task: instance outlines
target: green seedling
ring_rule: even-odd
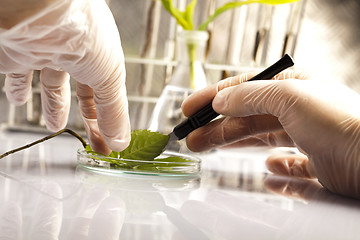
[[[229,2],[216,9],[212,15],[211,15],[195,29],[194,22],[194,11],[198,0],[192,0],[186,7],[184,11],[182,11],[175,7],[172,0],[161,0],[163,6],[176,20],[179,25],[185,30],[191,31],[195,30],[202,31],[207,31],[208,25],[212,22],[219,16],[223,13],[227,11],[244,5],[256,3],[261,4],[276,5],[290,3],[300,1],[298,0],[249,0]],[[192,88],[195,88],[194,70],[195,68],[195,59],[196,45],[192,43],[188,43],[187,48],[188,48],[188,52],[190,68],[190,84]]]
[[[276,5],[290,3],[300,1],[298,0],[246,0],[240,1],[229,2],[216,9],[212,15],[211,15],[203,22],[198,26],[197,30],[203,31],[207,30],[209,24],[215,20],[218,16],[227,11],[244,5],[256,3],[261,4]],[[193,0],[186,6],[185,11],[181,11],[174,6],[172,0],[161,0],[164,7],[176,20],[179,25],[185,30],[195,30],[193,16],[194,18],[194,11],[198,0]]]

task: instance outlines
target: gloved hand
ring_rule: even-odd
[[[43,115],[48,129],[55,131],[62,129],[67,124],[70,102],[70,96],[69,73],[76,81],[76,89],[80,108],[89,142],[94,151],[106,154],[113,150],[120,151],[127,147],[130,140],[130,128],[125,83],[125,72],[124,57],[117,27],[109,9],[104,0],[93,1],[81,0],[44,1],[53,2],[42,9],[36,9],[35,13],[18,21],[18,16],[14,16],[16,24],[4,24],[0,30],[0,72],[6,74],[5,85],[4,89],[9,100],[16,105],[20,105],[26,102],[30,95],[33,70],[40,70],[41,92]],[[3,7],[16,8],[16,1],[11,4],[3,6],[1,11],[7,11]]]
[[[303,80],[307,76],[298,72],[280,73],[274,80],[244,82],[252,76],[243,75],[223,80],[216,85],[210,86],[190,96],[183,104],[182,109],[186,116],[191,115],[213,99],[213,107],[215,111],[226,116],[216,120],[192,132],[186,139],[189,149],[196,151],[202,151],[227,145],[236,146],[263,145],[278,146],[296,146],[304,155],[292,155],[272,156],[267,159],[267,166],[271,172],[283,175],[312,178],[317,177],[320,183],[330,191],[351,197],[360,198],[360,110],[358,106],[360,99],[358,94],[341,84],[310,80]]]

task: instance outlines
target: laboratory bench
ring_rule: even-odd
[[[275,176],[266,170],[265,163],[267,156],[279,151],[292,151],[292,149],[249,148],[233,150],[219,150],[197,155],[202,161],[200,174],[185,176],[152,176],[121,173],[110,174],[99,171],[92,171],[77,164],[77,150],[83,146],[76,139],[66,136],[61,136],[0,159],[0,238],[13,239],[122,239],[141,240],[236,239],[360,239],[360,201],[339,196],[328,192],[315,181]],[[2,130],[0,134],[0,153],[27,144],[40,138],[45,134],[13,132]]]

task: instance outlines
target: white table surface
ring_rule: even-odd
[[[63,136],[51,140],[18,153],[0,159],[0,239],[122,239],[141,240],[154,239],[158,240],[209,239],[360,239],[360,201],[341,197],[324,190],[316,181],[312,181],[274,176],[267,171],[264,164],[266,157],[275,151],[270,149],[260,149],[224,150],[202,155],[202,172],[199,176],[175,177],[145,176],[125,174],[112,175],[89,171],[77,165],[76,154],[77,149],[83,147],[76,139]],[[35,140],[45,135],[1,131],[0,136],[0,152],[2,153]]]

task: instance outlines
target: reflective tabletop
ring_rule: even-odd
[[[110,174],[98,171],[91,171],[77,164],[76,151],[83,146],[71,137],[61,136],[25,150],[0,159],[0,238],[13,239],[146,239],[173,239],[177,240],[196,239],[354,239],[360,238],[360,201],[343,197],[330,193],[315,181],[274,176],[265,169],[265,161],[268,156],[276,151],[289,151],[289,149],[250,148],[234,150],[220,150],[195,156],[202,158],[202,172],[197,175],[177,177],[171,176],[149,176],[119,173]],[[44,136],[40,134],[31,134],[1,131],[0,136],[0,152],[3,153],[11,149],[24,145]]]

